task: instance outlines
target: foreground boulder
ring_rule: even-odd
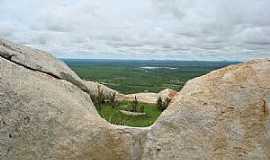
[[[99,116],[88,94],[89,89],[80,78],[67,67],[47,53],[16,45],[10,42],[1,41],[0,50],[0,160],[7,160],[168,160],[220,160],[270,160],[270,120],[269,116],[270,110],[270,60],[258,60],[227,67],[210,73],[204,76],[189,81],[181,91],[174,97],[171,105],[162,114],[155,124],[147,128],[136,128],[116,126],[110,124]]]
[[[99,116],[88,94],[79,85],[60,76],[53,76],[58,74],[59,66],[65,66],[50,58],[50,55],[38,52],[28,49],[32,54],[36,54],[35,57],[39,57],[41,61],[40,54],[47,60],[50,59],[49,63],[32,61],[31,57],[24,62],[16,62],[5,57],[0,57],[0,160],[50,160],[55,159],[60,160],[64,159],[75,160],[105,160],[118,159],[122,160],[131,159],[138,159],[142,152],[141,145],[146,129],[137,129],[112,126]],[[72,71],[68,68],[61,70],[72,75]],[[49,73],[44,71],[47,65],[56,63],[48,68]],[[14,47],[13,44],[9,43],[7,48]],[[8,45],[3,45],[0,51],[3,55],[2,49]],[[9,49],[4,49],[4,53],[9,53]],[[40,65],[39,69],[35,68],[36,63]],[[24,55],[24,52],[19,53]]]
[[[270,111],[270,60],[258,60],[243,64],[227,67],[210,73],[204,76],[189,81],[174,99],[174,101],[161,116],[151,129],[144,146],[143,160],[162,160],[166,159],[175,160],[221,160],[270,160],[270,119],[269,115]]]

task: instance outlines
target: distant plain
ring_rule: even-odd
[[[211,71],[220,68],[224,67],[231,64],[235,64],[239,62],[219,61],[172,61],[144,60],[109,60],[87,59],[61,59],[79,75],[82,79],[87,80],[95,81],[104,84],[125,94],[143,92],[158,92],[164,89],[169,88],[179,91],[184,85],[187,81],[193,78],[206,74]]]

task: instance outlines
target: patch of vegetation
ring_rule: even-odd
[[[133,112],[138,112],[143,113],[144,111],[144,105],[140,105],[138,101],[136,96],[135,95],[134,99],[129,106],[131,106],[131,108],[127,108],[124,110],[128,111]]]
[[[156,104],[157,102],[157,107],[158,107],[160,111],[164,111],[169,105],[171,101],[171,99],[169,98],[164,99],[166,100],[162,100],[162,98],[160,97],[158,98]]]
[[[97,94],[93,95],[91,95],[91,98],[97,110],[101,117],[105,119],[109,122],[113,124],[119,125],[123,125],[137,127],[144,127],[152,125],[159,116],[161,114],[161,110],[159,110],[155,104],[152,104],[140,103],[135,96],[133,101],[130,102],[126,101],[118,102],[116,99],[116,93],[111,94],[106,100],[106,98],[103,91],[100,86],[97,86]],[[121,112],[122,111],[127,111],[137,113],[145,113],[142,115],[136,116],[132,115],[128,115]]]
[[[119,102],[117,106],[115,107],[114,107],[109,103],[102,104],[101,108],[98,111],[101,116],[102,117],[112,124],[129,126],[136,127],[146,127],[151,125],[154,123],[161,113],[161,112],[157,107],[155,104],[150,104],[142,103],[138,102],[137,106],[141,106],[137,108],[143,108],[143,112],[147,113],[145,114],[147,115],[137,116],[129,116],[121,113],[120,110],[126,110],[130,111],[134,109],[133,102],[122,101],[124,102]]]

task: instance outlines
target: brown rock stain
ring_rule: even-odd
[[[268,135],[266,135],[267,130],[265,127],[267,122],[268,124],[269,122],[269,112],[266,106],[266,104],[265,100],[260,100],[259,102],[252,105],[246,107],[246,108],[240,115],[240,122],[243,129],[245,131],[242,143],[245,147],[241,151],[245,150],[244,152],[247,154],[251,152],[257,148],[256,144],[265,144],[263,148],[264,150],[264,154],[270,159],[270,151],[265,149],[270,148],[270,143],[266,144],[265,143],[265,139],[266,141]]]

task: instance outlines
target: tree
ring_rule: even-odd
[[[134,112],[138,112],[138,101],[136,95],[134,99],[132,102],[132,110],[130,111]]]

